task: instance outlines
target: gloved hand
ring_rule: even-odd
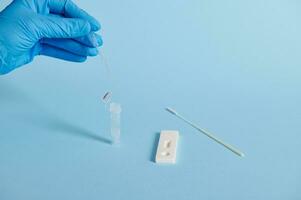
[[[97,47],[102,46],[102,40],[100,36],[94,33],[100,29],[100,25],[97,20],[78,7],[70,0],[15,0],[0,13],[0,74],[5,74],[15,69],[32,61],[36,55],[44,55],[75,62],[82,62],[86,60],[87,56],[96,56],[98,53]]]

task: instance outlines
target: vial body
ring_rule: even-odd
[[[121,118],[120,116],[121,112],[121,108],[120,104],[116,103],[110,103],[110,122],[111,126],[110,128],[112,140],[113,144],[120,144],[121,132],[121,122],[120,124]]]

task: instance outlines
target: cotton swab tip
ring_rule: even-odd
[[[106,92],[104,96],[102,97],[102,101],[106,104],[111,101],[112,96],[112,92]]]
[[[177,115],[177,112],[171,108],[167,107],[164,109],[174,115]]]

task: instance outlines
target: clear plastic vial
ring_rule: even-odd
[[[121,105],[117,103],[112,103],[114,102],[110,103],[110,111],[111,129],[111,135],[113,140],[113,144],[120,144],[120,132],[121,134],[120,127],[120,119],[121,109]]]

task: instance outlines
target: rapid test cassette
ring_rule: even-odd
[[[158,145],[156,155],[155,162],[158,163],[167,163],[172,164],[176,163],[177,146],[179,137],[179,133],[178,131],[168,130],[165,130],[161,131]]]

